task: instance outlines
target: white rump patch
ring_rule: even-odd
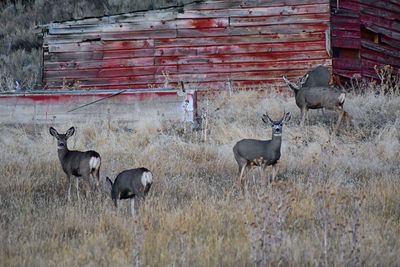
[[[152,173],[150,172],[143,172],[141,179],[141,182],[144,187],[148,186],[147,185],[147,184],[151,184],[152,182]]]
[[[97,170],[100,166],[101,161],[100,158],[95,157],[91,157],[89,162],[89,166],[91,170],[93,169]]]
[[[344,103],[345,99],[345,93],[341,93],[338,98],[339,103],[342,104]]]

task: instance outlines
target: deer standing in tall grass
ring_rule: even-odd
[[[280,158],[281,154],[282,131],[284,123],[288,122],[292,115],[288,112],[279,120],[275,121],[271,119],[267,113],[263,115],[262,120],[265,124],[270,124],[272,128],[272,140],[243,139],[236,143],[233,149],[234,156],[239,166],[239,175],[237,183],[242,189],[242,193],[244,190],[244,172],[247,167],[258,166],[264,170],[267,166],[272,166],[271,182],[275,181],[276,171],[276,164]]]
[[[85,192],[86,196],[88,192],[88,187],[90,184],[90,179],[97,178],[96,187],[98,187],[100,179],[100,173],[101,158],[98,152],[92,150],[83,152],[72,150],[74,151],[69,150],[67,146],[67,142],[68,138],[72,136],[75,132],[75,128],[71,127],[65,134],[59,134],[55,128],[51,127],[49,129],[50,134],[57,139],[58,156],[63,170],[67,176],[68,180],[68,201],[72,200],[71,199],[71,176],[76,176],[76,187],[78,200],[80,200],[79,193],[79,178],[81,177],[86,185]]]
[[[334,87],[329,86],[329,71],[324,66],[319,66],[303,76],[298,84],[291,82],[283,75],[283,79],[289,88],[294,91],[295,95],[296,105],[301,109],[301,120],[300,125],[303,127],[309,109],[324,109],[334,110],[339,116],[335,127],[333,133],[337,131],[343,118],[348,115],[346,111],[344,111],[343,107],[345,100],[345,93]]]
[[[118,174],[114,182],[112,182],[110,178],[106,176],[106,180],[110,183],[111,187],[111,197],[114,202],[115,206],[118,207],[117,203],[118,199],[131,199],[131,215],[134,216],[135,214],[135,199],[137,196],[140,200],[144,200],[150,189],[153,182],[153,176],[151,172],[146,168],[137,168],[135,169],[126,170]]]

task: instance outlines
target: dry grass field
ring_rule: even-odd
[[[57,157],[56,141],[48,132],[48,126],[0,126],[0,266],[265,266],[400,266],[400,98],[372,94],[348,95],[345,106],[352,118],[352,124],[341,128],[337,136],[330,135],[337,116],[332,112],[311,111],[305,128],[299,127],[300,113],[291,96],[246,92],[234,92],[231,97],[221,94],[203,102],[200,109],[203,113],[207,110],[207,140],[201,130],[193,131],[181,124],[146,118],[132,125],[120,125],[116,120],[111,126],[88,123],[76,125],[76,134],[69,140],[69,148],[83,150],[94,149],[102,155],[101,177],[103,190],[92,194],[78,202],[73,188],[71,202],[67,202],[67,180]],[[233,156],[232,147],[242,138],[271,139],[271,128],[261,121],[261,115],[267,110],[272,117],[281,117],[284,109],[292,113],[292,119],[283,129],[282,155],[276,182],[268,187],[262,186],[261,178],[256,168],[247,174],[247,188],[244,197],[234,186],[238,168]],[[129,213],[129,201],[124,202],[117,211],[111,201],[109,188],[105,181],[106,175],[114,178],[121,170],[142,166],[149,168],[154,174],[155,182],[145,203],[140,207],[138,217],[132,218]],[[63,133],[74,123],[54,126]]]

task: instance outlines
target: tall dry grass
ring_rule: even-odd
[[[250,91],[234,93],[230,98],[222,94],[209,98],[208,111],[207,142],[203,141],[203,131],[183,131],[183,124],[153,119],[127,125],[114,121],[101,125],[90,122],[76,125],[76,135],[69,140],[70,149],[96,149],[103,157],[101,172],[103,190],[78,203],[74,189],[72,202],[66,202],[66,179],[58,161],[55,140],[49,135],[47,126],[33,125],[26,126],[0,125],[0,248],[0,266],[134,266],[297,266],[310,265],[333,266],[395,266],[400,264],[400,187],[399,183],[400,141],[400,98],[372,94],[348,96],[345,107],[353,118],[351,126],[341,128],[338,136],[330,136],[336,117],[335,113],[311,111],[306,128],[299,128],[299,111],[292,98],[281,95],[268,95]],[[277,183],[267,188],[263,187],[257,170],[250,171],[247,176],[248,188],[244,197],[233,186],[238,172],[231,148],[241,138],[270,138],[272,130],[261,122],[261,114],[267,110],[274,117],[280,117],[284,110],[292,112],[292,120],[284,127],[282,153]],[[123,203],[118,211],[114,208],[107,185],[104,181],[105,176],[115,177],[122,169],[145,166],[154,172],[155,181],[149,196],[134,220],[129,216],[128,203]],[[70,125],[55,125],[60,132],[66,131],[74,123]]]

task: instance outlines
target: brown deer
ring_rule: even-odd
[[[298,84],[291,82],[283,75],[283,79],[289,88],[294,91],[295,95],[296,105],[301,109],[301,120],[300,125],[303,126],[309,109],[327,109],[336,111],[339,115],[333,134],[337,131],[344,116],[348,116],[347,112],[342,109],[345,101],[345,93],[334,87],[329,86],[329,80],[326,79],[326,72],[328,72],[326,68],[321,66],[322,68],[315,69],[303,76]]]
[[[135,217],[135,198],[138,198],[139,201],[144,200],[150,189],[152,185],[153,181],[153,176],[151,172],[146,168],[141,168],[126,170],[118,174],[114,182],[108,177],[105,178],[111,184],[111,197],[114,202],[115,206],[118,207],[117,204],[118,199],[131,199],[131,215]]]
[[[71,176],[76,176],[76,187],[78,200],[80,200],[79,195],[79,182],[78,178],[82,178],[86,185],[85,192],[86,196],[88,191],[88,187],[91,178],[97,178],[96,187],[99,185],[100,176],[99,171],[100,173],[101,158],[98,152],[92,150],[83,152],[74,150],[72,151],[68,149],[67,144],[67,139],[73,135],[75,131],[75,127],[71,127],[65,134],[58,133],[56,129],[50,126],[49,131],[50,135],[54,136],[57,140],[58,156],[63,170],[67,176],[69,185],[68,186],[68,199],[70,202],[71,196]]]
[[[276,164],[280,158],[281,154],[281,140],[283,125],[290,120],[291,116],[290,112],[288,112],[279,120],[275,121],[271,119],[267,113],[263,115],[263,122],[272,126],[272,139],[268,140],[243,139],[236,143],[233,149],[234,156],[239,166],[239,175],[237,184],[241,186],[243,193],[244,189],[244,183],[243,177],[246,167],[257,166],[264,168],[268,166],[272,166],[272,174],[271,181],[275,181],[276,171]]]

